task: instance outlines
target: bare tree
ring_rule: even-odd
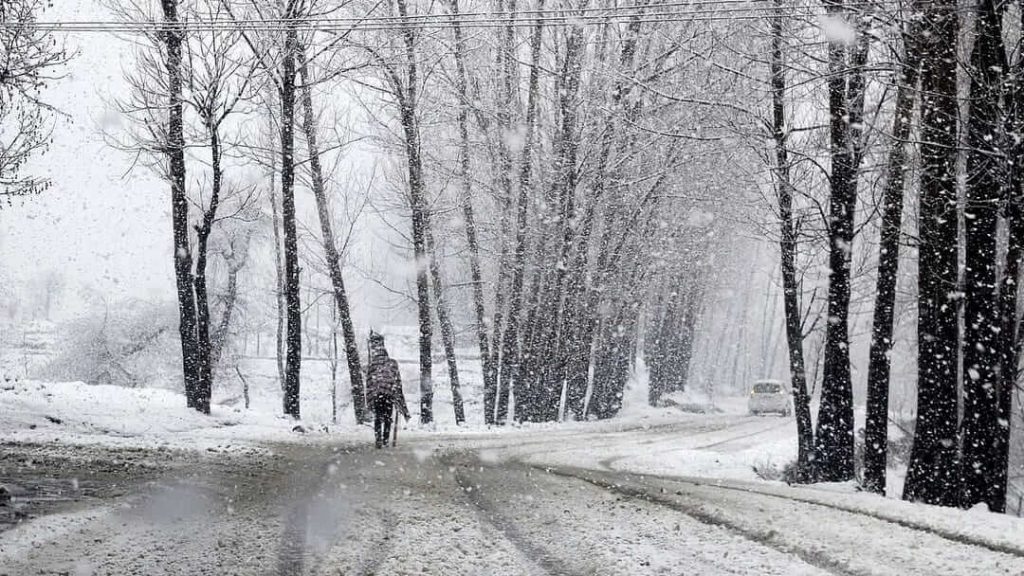
[[[1006,476],[1007,459],[1000,447],[1001,437],[1009,426],[1009,415],[1001,406],[1000,359],[1006,346],[1000,345],[1000,339],[1016,339],[1016,329],[1003,334],[992,327],[1000,325],[999,260],[999,218],[1010,173],[1017,169],[1007,161],[1017,136],[1007,124],[1009,57],[1016,49],[1003,44],[1003,5],[989,0],[978,2],[975,20],[975,38],[970,62],[971,80],[969,115],[967,119],[966,202],[964,209],[964,307],[962,353],[962,373],[963,412],[960,426],[961,506],[970,507],[984,501],[992,511],[1005,511],[1006,486],[999,480]],[[1003,286],[1016,296],[1016,287]]]
[[[453,17],[452,29],[455,41],[454,55],[456,67],[455,87],[458,104],[459,161],[458,174],[461,184],[459,199],[462,208],[469,255],[469,259],[477,337],[482,367],[484,395],[484,420],[488,425],[494,422],[494,398],[496,390],[494,360],[490,351],[483,282],[480,261],[480,243],[478,237],[476,218],[472,200],[471,160],[469,126],[469,119],[471,107],[465,60],[465,42],[459,18],[459,0],[450,0],[450,10]]]
[[[904,25],[903,37],[903,53],[897,78],[896,95],[893,116],[892,140],[889,151],[880,236],[876,292],[869,360],[865,433],[863,486],[869,491],[884,494],[886,485],[889,409],[890,355],[892,348],[900,247],[904,189],[907,169],[907,143],[911,135],[912,118],[920,65],[920,54],[914,43],[920,35],[920,24],[915,21]]]
[[[859,167],[862,154],[861,137],[865,96],[865,70],[868,53],[868,36],[863,29],[865,17],[845,7],[843,0],[827,0],[825,4],[829,16],[856,30],[856,39],[851,45],[838,37],[831,38],[828,47],[828,71],[827,84],[829,107],[831,168],[828,226],[829,244],[829,280],[825,351],[822,392],[815,438],[814,472],[819,479],[827,481],[842,481],[852,479],[854,474],[854,412],[849,353],[850,270]]]
[[[45,0],[10,0],[0,3],[0,52],[3,56],[3,72],[0,76],[0,195],[10,201],[11,197],[38,193],[48,186],[47,180],[24,174],[25,163],[32,157],[44,153],[50,142],[50,118],[56,110],[42,99],[41,91],[59,77],[59,71],[69,58],[68,53],[52,34],[33,26],[40,14],[50,3]]]
[[[273,20],[282,24],[263,31],[264,36],[258,36],[250,30],[241,32],[242,38],[250,50],[252,56],[276,91],[275,100],[279,106],[278,125],[280,172],[280,192],[283,274],[282,284],[285,318],[285,345],[283,379],[283,412],[297,420],[301,415],[300,403],[302,348],[302,319],[297,216],[295,200],[296,169],[295,148],[295,109],[298,96],[299,20],[308,15],[313,8],[314,0],[264,0],[241,4],[253,18]],[[236,7],[228,0],[221,0],[221,4],[231,18],[237,20]]]
[[[229,117],[238,112],[252,80],[252,66],[238,58],[239,33],[230,30],[200,35],[185,35],[183,18],[200,21],[220,18],[220,10],[210,5],[207,11],[191,11],[178,0],[160,0],[161,23],[146,33],[147,43],[138,44],[135,67],[126,75],[132,89],[129,96],[117,103],[122,113],[132,121],[126,134],[110,138],[115,146],[141,156],[145,163],[171,184],[172,224],[174,243],[174,260],[186,401],[190,407],[209,414],[212,389],[214,344],[212,340],[209,289],[207,278],[210,239],[216,224],[226,218],[234,218],[252,202],[252,194],[231,186],[226,180],[224,131]],[[114,12],[127,22],[148,23],[152,17],[148,3],[120,0],[110,3]],[[194,165],[193,174],[210,173],[209,195],[201,183],[190,191],[186,182],[190,163]],[[192,218],[191,206],[198,208],[199,218]],[[223,207],[232,205],[233,210],[222,212]]]
[[[508,300],[509,304],[501,349],[500,374],[496,389],[497,424],[504,424],[507,418],[509,393],[515,391],[518,406],[526,407],[526,389],[523,385],[525,374],[519,349],[520,325],[523,309],[523,293],[526,268],[528,233],[529,199],[534,192],[533,169],[536,131],[540,102],[540,85],[539,81],[543,20],[538,17],[532,28],[530,43],[530,66],[524,141],[521,154],[518,182],[519,191],[515,208],[515,240]],[[521,408],[517,408],[517,421],[526,417]],[[544,8],[543,0],[539,0],[539,7]],[[511,52],[504,57],[511,58]]]
[[[251,222],[244,222],[224,232],[224,239],[213,250],[223,261],[227,278],[223,292],[217,299],[220,303],[220,318],[211,334],[210,364],[212,374],[216,372],[221,363],[228,342],[234,319],[240,306],[239,276],[249,263],[252,240],[255,230]]]
[[[335,308],[344,338],[344,344],[356,421],[362,424],[367,418],[365,411],[365,400],[362,379],[362,371],[348,297],[342,274],[341,261],[332,225],[318,143],[315,111],[312,100],[311,77],[305,51],[301,48],[298,53],[300,76],[302,83],[303,128],[310,157],[309,166],[328,270],[335,298]]]
[[[790,379],[793,393],[798,437],[798,450],[797,473],[798,479],[804,481],[810,478],[814,441],[804,358],[804,326],[800,300],[800,288],[797,276],[797,235],[793,215],[793,201],[794,191],[791,179],[786,112],[785,107],[786,87],[784,20],[780,0],[776,0],[775,7],[779,13],[771,18],[771,43],[770,80],[772,100],[772,137],[774,148],[774,183],[778,200],[780,236],[780,251],[786,333],[789,356]]]
[[[202,128],[197,140],[204,141],[210,157],[211,183],[209,198],[196,225],[195,266],[193,277],[196,313],[196,335],[199,363],[197,407],[201,412],[209,413],[213,379],[213,371],[220,348],[212,341],[209,293],[207,274],[210,236],[216,223],[225,216],[217,212],[233,195],[240,206],[229,216],[239,214],[251,201],[251,196],[226,188],[225,176],[223,131],[226,122],[237,110],[240,104],[248,95],[250,84],[254,76],[255,67],[237,54],[242,38],[236,30],[192,36],[185,45],[187,60],[185,83],[188,90],[187,101],[197,115]],[[209,8],[208,12],[192,12],[190,20],[197,21],[222,19],[224,15],[218,6]],[[234,275],[229,275],[229,282],[236,281],[237,269]],[[225,318],[230,321],[230,312]],[[244,265],[244,258],[238,264]]]
[[[384,88],[377,88],[389,96],[396,108],[401,129],[400,137],[407,175],[407,197],[411,214],[413,257],[416,273],[416,297],[419,331],[420,394],[420,419],[423,424],[433,423],[432,332],[429,269],[427,238],[430,221],[421,138],[420,115],[421,82],[418,43],[418,28],[414,25],[407,0],[395,0],[397,36],[387,39],[396,41],[394,60],[381,52],[380,47],[361,45],[383,75]]]
[[[284,44],[279,71],[279,86],[281,109],[280,119],[282,220],[284,263],[284,290],[287,316],[287,326],[284,391],[284,412],[297,420],[300,416],[300,376],[302,353],[300,286],[300,276],[296,219],[295,190],[294,123],[296,92],[296,58],[298,51],[298,36],[295,20],[299,15],[298,2],[289,1],[283,12],[283,18],[287,23]]]
[[[509,382],[501,383],[499,369],[502,364],[509,365],[503,360],[504,344],[509,339],[503,335],[505,329],[506,308],[509,304],[508,287],[511,272],[509,231],[513,214],[513,160],[507,137],[510,133],[515,110],[517,91],[516,77],[517,61],[515,52],[517,9],[517,0],[498,0],[497,11],[505,13],[505,22],[501,29],[499,44],[495,52],[497,68],[497,105],[495,113],[496,127],[498,134],[495,144],[497,148],[494,170],[498,186],[500,220],[498,272],[494,285],[495,295],[494,300],[490,350],[491,356],[490,367],[493,373],[484,377],[484,400],[485,416],[500,424],[504,423],[508,410]]]
[[[160,35],[163,43],[164,64],[167,72],[166,83],[166,97],[169,102],[165,141],[161,143],[167,158],[168,169],[166,175],[171,185],[172,223],[174,242],[174,263],[180,321],[179,328],[182,350],[183,370],[187,402],[190,407],[202,410],[201,390],[200,353],[197,334],[196,301],[192,268],[192,254],[189,239],[189,211],[186,187],[183,80],[183,32],[181,28],[178,0],[161,0],[163,16],[167,31]]]

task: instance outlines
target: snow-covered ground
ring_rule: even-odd
[[[455,427],[444,365],[436,364],[435,424],[424,428],[415,421],[403,425],[400,437],[403,454],[394,462],[380,456],[368,464],[385,472],[393,465],[397,484],[377,496],[404,501],[399,524],[380,523],[379,503],[346,504],[353,523],[343,527],[355,549],[318,544],[323,560],[345,566],[373,565],[402,573],[410,567],[459,573],[497,563],[508,574],[551,571],[553,558],[582,570],[604,567],[595,573],[662,573],[829,573],[837,561],[845,574],[884,574],[920,563],[916,573],[971,574],[977,566],[996,574],[1024,574],[1024,521],[1013,517],[919,505],[857,492],[854,483],[794,487],[773,479],[797,455],[793,418],[747,415],[745,397],[712,397],[698,391],[672,395],[664,407],[648,407],[642,368],[627,389],[622,413],[612,420],[484,427],[478,402],[479,363],[462,360],[468,425]],[[247,358],[239,367],[250,386],[250,408],[243,405],[240,379],[220,381],[210,417],[186,409],[183,396],[176,391],[26,380],[0,381],[0,440],[24,450],[37,446],[70,445],[93,449],[185,450],[203,454],[229,453],[239,458],[271,458],[277,472],[256,461],[225,472],[204,458],[168,470],[191,470],[188,477],[217,478],[212,495],[238,483],[237,474],[291,490],[323,492],[304,477],[299,488],[290,469],[324,465],[319,459],[339,449],[354,450],[335,498],[348,498],[345,486],[365,481],[359,462],[372,434],[354,423],[343,365],[337,374],[338,423],[332,422],[330,369],[325,360],[304,362],[301,423],[282,416],[273,360]],[[121,497],[116,506],[71,510],[38,518],[6,532],[0,558],[35,563],[33,551],[65,538],[87,540],[105,527],[134,521],[136,503]],[[260,520],[272,503],[253,504],[250,519],[220,520],[198,529],[222,539],[238,530],[237,522],[257,523],[267,539],[276,537],[281,522]],[[395,344],[411,409],[417,410],[416,362],[397,338]],[[696,551],[665,556],[656,553],[677,538],[691,538]],[[417,556],[416,550],[444,547],[454,541],[469,542],[459,554]],[[381,539],[397,529],[402,543],[388,544],[389,556],[377,557]],[[482,525],[461,508],[466,497],[488,518]],[[110,554],[123,557],[136,544],[127,537]],[[615,520],[624,500],[646,502]],[[568,528],[553,540],[545,534],[562,519]],[[889,495],[899,494],[900,473],[892,472]],[[460,484],[468,496],[453,496],[445,483]],[[574,560],[577,545],[593,548],[590,556]],[[452,465],[468,457],[477,458],[480,466]],[[531,475],[538,469],[553,472],[543,480]],[[112,573],[131,564],[130,558],[113,565]],[[203,494],[200,509],[219,497]],[[716,563],[719,556],[736,555],[735,562]],[[167,537],[161,524],[149,538]],[[856,545],[862,538],[887,544]],[[908,552],[884,556],[894,546]],[[406,476],[412,468],[425,468],[419,475]],[[705,524],[725,527],[709,533]]]
[[[129,389],[106,385],[90,385],[79,382],[10,381],[0,384],[0,436],[7,441],[30,443],[59,442],[77,444],[95,443],[123,447],[164,447],[188,449],[227,449],[289,438],[295,423],[262,410],[249,410],[218,404],[212,405],[210,417],[187,408],[182,394],[160,389],[145,388]]]
[[[518,441],[521,447],[505,452],[535,464],[568,465],[653,474],[749,481],[781,478],[781,470],[796,458],[795,424],[792,418],[748,416],[745,397],[711,397],[698,391],[670,395],[666,407],[648,407],[643,366],[627,388],[622,413],[611,421],[528,424],[488,429],[482,421],[479,361],[463,357],[460,365],[467,425],[456,427],[444,363],[435,364],[435,423],[425,428],[418,423],[417,362],[408,349],[415,344],[393,334],[389,341],[396,350],[413,419],[402,424],[401,435],[415,438],[441,437],[486,443],[495,439],[502,445]],[[186,408],[182,393],[163,389],[89,385],[79,382],[53,382],[14,380],[0,383],[0,437],[7,441],[39,443],[58,441],[63,443],[212,450],[256,449],[268,442],[366,440],[368,430],[355,424],[344,364],[340,365],[334,381],[338,400],[336,423],[332,418],[332,381],[328,362],[321,360],[304,361],[301,401],[303,418],[299,424],[283,416],[274,359],[250,357],[238,365],[250,388],[250,407],[244,408],[241,378],[222,378],[215,390],[211,416],[206,417]],[[535,454],[529,450],[536,437],[551,435],[592,439],[587,447],[573,441]],[[676,424],[689,426],[687,435],[633,433]],[[889,493],[898,496],[902,482],[902,471],[892,470]],[[827,487],[833,491],[853,491],[853,484]],[[293,431],[298,424],[304,432]]]
[[[345,362],[342,358],[332,379],[330,362],[322,358],[306,358],[302,364],[301,422],[283,416],[281,395],[274,358],[244,358],[238,361],[238,370],[224,370],[215,383],[210,417],[203,416],[186,407],[184,395],[178,390],[143,386],[132,388],[76,382],[56,382],[27,379],[20,376],[42,371],[61,343],[54,341],[58,333],[50,327],[32,329],[34,336],[5,347],[1,355],[4,380],[0,382],[0,439],[14,442],[92,444],[140,447],[161,447],[208,450],[254,449],[268,442],[324,440],[347,434],[355,438],[366,429],[355,424]],[[400,366],[410,407],[417,414],[418,363],[413,352],[416,340],[400,327],[388,327],[384,330]],[[456,430],[447,371],[442,358],[435,364],[435,424],[424,431]],[[475,430],[482,425],[482,412],[478,399],[481,395],[476,383],[481,380],[478,360],[461,357],[460,366],[468,425]],[[243,378],[249,388],[249,408],[245,407]],[[332,408],[332,398],[337,397],[336,416]],[[419,430],[415,418],[407,427]],[[303,433],[293,432],[297,425],[302,427]]]

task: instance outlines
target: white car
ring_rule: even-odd
[[[761,380],[754,383],[748,402],[749,414],[756,415],[767,413],[777,413],[783,416],[789,416],[792,411],[790,394],[783,382],[776,380]]]

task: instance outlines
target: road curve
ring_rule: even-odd
[[[187,458],[108,498],[97,498],[65,515],[41,517],[0,535],[0,575],[46,574],[135,575],[350,575],[354,574],[633,575],[661,574],[742,575],[1024,574],[1024,557],[913,526],[808,500],[683,479],[642,476],[611,470],[537,466],[521,461],[513,448],[522,444],[516,437],[484,442],[457,438],[411,438],[396,450],[375,450],[366,443],[274,446],[270,456]],[[568,450],[565,434],[530,435],[528,452]],[[658,436],[649,430],[617,431],[618,437],[643,443]],[[721,428],[718,424],[694,426],[692,444],[700,444],[700,433]],[[753,425],[743,419],[735,433],[740,438]],[[584,443],[591,451],[601,438],[596,434]],[[105,481],[121,482],[113,471]]]

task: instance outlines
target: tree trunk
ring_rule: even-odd
[[[504,425],[508,414],[508,401],[510,393],[515,389],[518,403],[520,398],[521,387],[518,382],[521,368],[521,360],[518,349],[520,334],[520,322],[523,308],[522,301],[528,240],[527,235],[529,195],[533,188],[532,175],[533,151],[539,102],[539,63],[544,23],[538,18],[533,28],[530,44],[531,55],[525,137],[520,161],[519,188],[516,211],[515,245],[507,323],[502,342],[500,385],[498,400],[497,422]],[[538,0],[538,10],[543,10],[544,0]]]
[[[465,421],[464,407],[461,393],[454,338],[454,331],[446,299],[437,252],[432,230],[425,230],[434,298],[438,320],[440,326],[444,351],[449,374],[453,407],[456,424],[461,426]]]
[[[284,361],[285,351],[284,333],[286,314],[286,309],[284,297],[284,277],[281,235],[281,226],[277,195],[272,187],[270,195],[270,200],[272,208],[272,224],[274,228],[275,256],[276,281],[275,288],[275,299],[277,304],[275,357],[278,374],[279,385],[283,392],[285,379]]]
[[[197,237],[195,272],[193,278],[196,302],[197,334],[197,351],[199,359],[199,379],[197,384],[196,409],[209,415],[212,392],[212,373],[213,369],[212,354],[211,324],[207,281],[206,277],[208,256],[208,243],[219,205],[223,176],[221,164],[221,148],[218,127],[214,121],[208,118],[209,141],[212,163],[212,186],[210,204],[204,212],[201,224],[196,227]]]
[[[999,411],[998,429],[995,435],[996,445],[992,452],[993,464],[992,492],[989,501],[990,510],[994,512],[1004,512],[1006,508],[1008,469],[1013,400],[1019,374],[1021,347],[1021,327],[1018,323],[1017,311],[1021,276],[1021,261],[1024,256],[1024,211],[1021,203],[1024,199],[1024,175],[1021,170],[1013,170],[1008,174],[1007,185],[1004,190],[1005,221],[1008,232],[1008,239],[999,297],[1000,315],[999,324],[1000,328],[999,345],[1000,358],[997,391]],[[1017,135],[1024,131],[1024,62],[1019,59],[1013,69],[1007,85],[1007,99],[1008,115],[1006,132]],[[1021,166],[1024,161],[1024,142],[1017,139],[1009,149],[1010,160],[1013,166]]]
[[[236,364],[235,369],[236,373],[243,385],[243,392],[244,406],[247,411],[250,407],[250,390],[248,382],[244,377],[239,367]]]
[[[404,91],[401,86],[396,86],[399,96],[400,117],[404,135],[408,174],[414,255],[417,275],[417,294],[419,327],[420,383],[420,423],[427,424],[433,422],[432,345],[432,334],[426,241],[426,231],[430,225],[425,195],[417,111],[418,99],[418,71],[415,49],[415,30],[410,26],[406,0],[397,0],[406,52],[406,75]]]
[[[963,367],[963,411],[961,447],[962,506],[970,507],[980,502],[990,503],[997,464],[992,456],[997,450],[999,407],[997,395],[999,353],[998,336],[999,303],[997,289],[997,225],[1002,192],[1001,138],[996,137],[1001,121],[1000,98],[1004,71],[1008,69],[1003,57],[1001,18],[993,0],[980,0],[975,24],[977,31],[971,59],[972,83],[967,131],[968,144],[965,224],[965,241]]]
[[[1024,257],[1024,218],[1020,204],[1023,198],[1020,174],[1011,177],[1014,196],[1007,202],[1006,219],[1009,230],[1009,239],[1000,291],[1000,329],[999,346],[1000,358],[997,393],[998,411],[998,428],[995,434],[995,446],[991,454],[993,461],[991,492],[989,498],[989,509],[994,512],[1006,512],[1011,423],[1013,418],[1013,400],[1018,380],[1021,350],[1021,328],[1017,316],[1018,299],[1021,280],[1021,262]],[[1014,156],[1018,159],[1024,158],[1018,151]]]
[[[663,290],[663,294],[653,309],[653,319],[649,345],[644,350],[649,352],[646,357],[649,370],[648,405],[657,406],[664,395],[673,391],[672,379],[677,375],[676,366],[672,365],[670,359],[674,357],[679,336],[679,329],[682,323],[678,317],[679,312],[684,308],[684,292],[673,279],[665,283],[668,287]]]
[[[872,334],[869,357],[863,474],[863,489],[884,495],[886,486],[888,414],[889,408],[890,353],[893,345],[894,315],[899,259],[904,190],[907,158],[906,149],[911,133],[913,109],[920,65],[920,55],[913,42],[920,31],[915,23],[904,34],[904,54],[897,86],[892,135],[893,139],[889,153],[880,235]]]
[[[234,310],[235,310],[238,297],[238,275],[244,264],[232,261],[228,263],[229,268],[226,294],[219,324],[212,337],[210,359],[211,371],[215,371],[221,360]]]
[[[321,234],[329,275],[332,283],[336,310],[342,331],[354,411],[356,422],[361,424],[367,420],[365,395],[362,379],[362,371],[348,297],[342,273],[340,257],[334,234],[324,181],[316,132],[317,128],[311,92],[310,77],[304,49],[297,52],[299,60],[299,73],[302,84],[303,127],[310,158],[310,169],[312,185],[321,227]]]
[[[197,244],[196,257],[196,270],[193,278],[196,302],[197,334],[197,350],[199,369],[199,375],[196,394],[196,409],[209,415],[212,386],[211,343],[209,300],[206,276],[207,256],[206,238],[200,233]]]
[[[332,413],[332,423],[337,425],[337,372],[339,356],[338,337],[338,308],[336,302],[332,309],[332,321],[330,351],[331,389]],[[357,411],[357,419],[359,411]]]
[[[793,189],[790,178],[790,165],[788,157],[788,131],[786,123],[785,108],[786,79],[784,65],[783,15],[781,0],[775,0],[775,7],[778,13],[772,19],[772,37],[771,78],[773,118],[772,133],[775,150],[775,174],[779,208],[781,275],[782,273],[786,333],[789,357],[791,383],[798,436],[797,480],[809,481],[814,447],[814,437],[809,395],[807,389],[803,344],[803,323],[800,301],[800,285],[797,276],[797,234],[793,220]]]
[[[957,288],[958,229],[956,177],[958,103],[956,77],[958,17],[955,0],[935,0],[919,3],[927,32],[920,39],[922,49],[921,96],[922,167],[919,208],[918,319],[918,387],[915,435],[903,496],[907,500],[952,506],[958,503],[957,432],[958,404],[958,314],[955,300]]]
[[[597,273],[591,286],[587,287],[587,269],[590,243],[597,211],[606,191],[611,174],[609,168],[620,121],[619,116],[625,113],[623,102],[633,87],[628,82],[617,80],[610,96],[610,111],[601,134],[601,142],[591,202],[581,225],[571,272],[569,296],[568,301],[571,307],[567,315],[565,333],[574,335],[568,341],[566,357],[566,407],[578,421],[585,417],[585,402],[597,323],[594,308],[594,281],[601,282],[600,259]],[[630,20],[619,56],[618,66],[623,74],[629,74],[632,69],[642,22],[641,13]]]
[[[637,354],[640,308],[639,294],[647,289],[648,283],[643,272],[644,266],[640,251],[636,249],[632,262],[617,271],[622,282],[621,291],[613,295],[605,295],[613,300],[607,308],[614,311],[599,323],[594,365],[594,376],[591,397],[587,413],[599,419],[606,419],[615,416],[621,409],[624,389]],[[650,235],[657,219],[652,217],[636,233],[641,238]],[[609,269],[616,269],[618,260],[610,257]],[[624,253],[621,243],[612,253],[619,255]],[[655,183],[653,190],[660,188],[660,183]]]
[[[170,29],[163,37],[167,48],[166,62],[168,77],[169,114],[167,132],[167,152],[171,185],[171,197],[175,276],[179,313],[179,330],[182,352],[183,378],[187,405],[192,408],[201,409],[198,396],[200,363],[196,331],[196,312],[192,273],[192,258],[189,240],[189,209],[186,191],[186,169],[184,153],[184,136],[182,90],[182,32],[179,28],[178,0],[161,0],[164,22]]]
[[[828,227],[830,252],[825,353],[822,390],[815,441],[815,474],[821,481],[844,481],[854,478],[854,428],[852,386],[850,372],[849,343],[850,268],[858,167],[857,138],[853,128],[859,123],[863,102],[863,65],[867,50],[863,32],[858,24],[858,42],[852,54],[840,39],[829,42],[829,74],[828,83],[831,142],[830,209]],[[827,0],[826,5],[832,17],[844,17],[850,13],[843,8],[843,0]]]
[[[286,41],[281,70],[281,146],[282,225],[284,240],[285,297],[287,317],[287,327],[284,394],[284,413],[296,419],[300,418],[300,377],[302,345],[300,290],[297,232],[294,187],[295,174],[294,151],[294,122],[296,67],[295,61],[298,47],[297,32],[289,12],[289,23],[286,33]]]
[[[459,0],[450,0],[450,6],[453,19],[453,32],[455,39],[455,53],[456,73],[455,84],[459,106],[457,121],[460,141],[459,176],[462,185],[459,200],[462,208],[469,255],[469,259],[478,345],[480,353],[484,392],[484,424],[493,424],[495,413],[496,375],[490,350],[479,251],[479,244],[472,200],[471,161],[469,131],[470,99],[467,86],[467,75],[465,65],[465,44],[459,19]]]
[[[576,190],[578,182],[577,161],[580,135],[578,128],[578,100],[583,58],[583,34],[581,26],[573,26],[569,32],[561,71],[558,101],[560,125],[553,170],[555,177],[552,191],[558,210],[557,259],[554,264],[554,277],[541,304],[541,329],[538,341],[540,349],[546,354],[534,396],[537,400],[538,419],[542,421],[558,420],[565,371],[562,326],[562,319],[565,312],[566,272],[571,249],[575,238]]]
[[[515,25],[517,0],[508,0],[508,5],[499,0],[499,12],[503,9],[508,13],[508,23],[502,31],[501,45],[498,50],[502,85],[501,98],[496,115],[499,133],[498,144],[498,178],[501,195],[501,252],[495,300],[491,347],[492,369],[496,371],[510,365],[511,360],[504,360],[505,344],[510,338],[504,333],[508,330],[504,325],[507,303],[511,309],[505,283],[509,280],[510,267],[507,235],[512,212],[513,182],[512,178],[513,162],[506,136],[511,130],[511,115],[515,97],[515,75],[517,60],[515,54]],[[493,376],[494,384],[495,422],[503,425],[507,417],[509,397],[512,383],[506,380],[506,376],[496,372]],[[485,390],[485,405],[487,400]]]
[[[281,220],[275,183],[277,170],[276,163],[277,148],[272,146],[270,165],[270,175],[269,198],[271,207],[274,248],[275,278],[275,299],[277,311],[275,337],[275,357],[278,376],[278,383],[283,393],[285,380],[284,359],[285,354],[284,339],[284,330],[286,311],[284,296],[284,276],[281,231]],[[272,135],[271,142],[276,138]]]
[[[514,416],[516,422],[539,420],[539,402],[537,393],[544,360],[542,356],[546,351],[540,350],[540,337],[544,324],[539,318],[542,308],[540,304],[548,295],[546,291],[550,280],[551,271],[555,267],[545,260],[552,235],[550,228],[545,226],[541,230],[539,244],[530,251],[537,255],[530,287],[524,294],[523,310],[519,313],[525,316],[525,323],[521,324],[521,349],[519,354],[517,376],[514,389],[516,398]],[[542,218],[538,218],[538,225],[543,226]]]
[[[697,334],[698,322],[703,312],[704,296],[704,289],[702,285],[692,286],[687,306],[684,312],[682,328],[679,337],[679,349],[677,361],[679,375],[676,382],[676,391],[684,392],[690,384],[689,380],[691,372],[691,362]]]

